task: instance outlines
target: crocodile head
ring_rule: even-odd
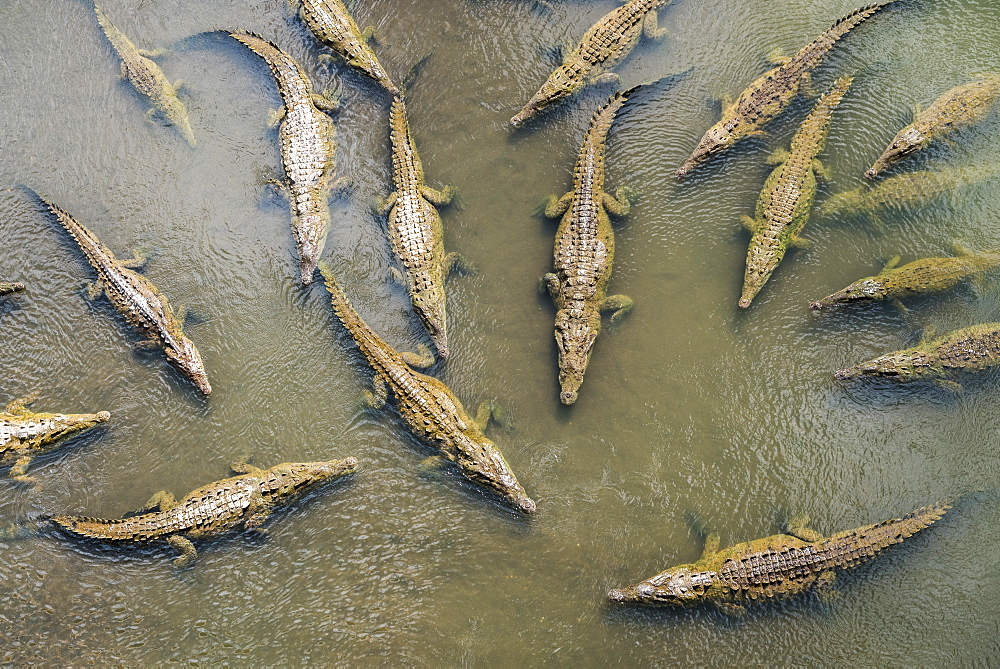
[[[306,491],[319,484],[353,473],[358,463],[356,458],[351,457],[341,460],[300,463],[283,463],[266,470],[261,476],[261,493],[267,499],[274,501],[285,499]]]
[[[177,347],[167,346],[165,350],[167,358],[181,370],[198,388],[203,394],[207,395],[211,393],[212,389],[209,383],[201,356],[194,344],[186,336],[182,336],[177,339]]]
[[[930,139],[912,126],[905,129],[898,134],[888,149],[880,156],[872,167],[866,171],[864,176],[869,179],[873,179],[882,171],[903,157],[924,147]]]
[[[810,304],[810,309],[817,310],[839,304],[882,299],[886,296],[887,291],[883,281],[874,276],[862,279],[837,292]]]
[[[514,128],[518,128],[542,111],[570,95],[582,86],[582,81],[564,66],[559,66],[516,116],[510,118],[510,125]]]
[[[23,283],[15,282],[0,282],[0,295],[21,291],[25,290],[25,286]]]
[[[450,353],[447,340],[447,325],[445,297],[441,281],[431,287],[421,291],[412,293],[411,298],[413,306],[420,320],[428,332],[441,358],[447,358]]]
[[[911,349],[887,354],[855,366],[837,371],[834,376],[839,380],[850,380],[866,376],[881,377],[901,382],[914,381],[933,373],[934,369],[932,358],[926,353]]]
[[[5,419],[0,411],[0,450],[15,436],[39,447],[44,446],[71,435],[78,434],[110,419],[110,412],[102,411],[94,414],[74,414],[30,413],[23,415],[15,415],[14,420]]]
[[[178,131],[191,147],[195,147],[197,143],[192,129],[190,125],[189,119],[186,107],[177,97],[168,95],[160,102],[165,106],[164,115],[169,123],[175,126]]]
[[[714,583],[717,576],[715,572],[697,570],[694,565],[683,565],[661,573],[645,581],[620,589],[613,589],[608,592],[608,600],[620,603],[679,606],[683,607],[695,605],[700,602],[707,589]]]
[[[496,445],[478,430],[463,431],[463,443],[456,444],[455,452],[457,456],[456,463],[466,477],[475,482],[490,488],[495,491],[525,514],[535,513],[536,503],[529,498],[526,492],[516,478]]]
[[[707,131],[692,154],[675,173],[675,178],[680,179],[686,176],[697,167],[707,161],[712,157],[735,143],[740,138],[733,130],[732,123],[724,121],[717,124]]]
[[[555,334],[558,350],[559,380],[561,388],[560,399],[563,404],[569,405],[575,402],[587,368],[594,343],[601,329],[601,315],[596,309],[567,309],[558,311],[555,321]]]

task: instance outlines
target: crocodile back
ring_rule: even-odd
[[[423,168],[410,130],[405,102],[401,96],[394,96],[390,112],[390,135],[392,148],[393,178],[394,189],[401,194],[406,193],[418,194],[419,187],[424,184],[425,178]]]
[[[567,61],[572,61],[574,56],[588,64],[592,68],[607,69],[612,67],[630,53],[638,42],[642,31],[642,24],[647,14],[667,4],[671,0],[632,0],[604,16],[585,33],[576,51]]]

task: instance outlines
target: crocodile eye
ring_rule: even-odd
[[[637,588],[637,592],[641,595],[645,596],[649,596],[653,594],[655,590],[653,586],[647,584],[643,584]]]

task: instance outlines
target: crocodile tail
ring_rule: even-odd
[[[811,69],[840,40],[846,36],[857,27],[882,10],[901,1],[902,0],[893,0],[888,2],[870,4],[860,8],[838,19],[828,30],[823,33],[813,42],[800,51],[800,56],[794,60],[798,60],[804,55],[809,64],[806,69]]]
[[[133,539],[133,533],[128,530],[126,524],[119,520],[111,520],[81,516],[53,516],[47,519],[70,532],[86,538],[121,540]]]
[[[836,534],[823,541],[823,549],[831,550],[830,566],[848,568],[869,560],[891,545],[900,543],[939,520],[952,506],[951,501],[945,501],[923,507],[901,517]]]
[[[814,109],[803,123],[801,128],[792,141],[792,149],[793,153],[800,145],[800,141],[810,143],[814,156],[823,149],[834,110],[838,107],[854,80],[854,76],[844,76],[837,80],[834,86],[820,98]]]

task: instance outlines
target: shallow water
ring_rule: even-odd
[[[567,190],[575,152],[591,114],[611,89],[592,89],[514,135],[505,124],[553,68],[551,47],[576,36],[616,5],[609,1],[553,0],[551,11],[537,11],[530,0],[374,0],[355,7],[359,22],[379,27],[382,61],[397,79],[424,54],[433,54],[409,93],[408,108],[430,184],[455,184],[462,204],[443,211],[447,246],[467,256],[479,273],[449,281],[452,359],[434,369],[469,406],[495,396],[510,415],[511,427],[491,432],[540,511],[525,521],[454,474],[421,475],[420,462],[431,453],[406,434],[392,411],[367,412],[360,399],[370,372],[333,316],[323,287],[299,288],[286,204],[263,187],[280,169],[275,133],[267,128],[267,112],[279,103],[269,74],[260,59],[210,29],[241,28],[264,34],[301,60],[316,83],[344,96],[338,124],[338,169],[356,183],[351,197],[334,200],[327,255],[364,318],[393,344],[409,350],[426,341],[403,290],[391,282],[383,223],[369,208],[389,187],[387,101],[360,74],[316,64],[322,50],[280,0],[104,2],[105,11],[140,47],[173,46],[161,63],[169,77],[185,79],[197,147],[191,150],[173,130],[144,121],[145,102],[117,79],[118,63],[81,0],[4,0],[0,19],[0,277],[27,282],[28,292],[0,301],[0,395],[9,399],[38,389],[40,410],[111,411],[111,423],[36,461],[37,491],[1,480],[0,525],[53,511],[117,517],[162,488],[181,494],[226,475],[228,463],[250,454],[258,464],[357,456],[359,473],[275,516],[266,540],[237,535],[201,545],[197,566],[177,573],[166,549],[122,550],[75,542],[53,534],[0,544],[0,659],[5,663],[464,665],[673,665],[677,664],[948,665],[986,663],[1000,650],[1000,531],[996,530],[1000,376],[985,372],[956,396],[934,386],[840,385],[831,371],[913,342],[925,324],[943,331],[998,318],[998,280],[911,302],[906,315],[887,305],[813,315],[806,304],[876,270],[889,258],[946,254],[953,238],[977,249],[1000,248],[996,211],[1000,182],[981,184],[917,210],[894,212],[878,227],[863,219],[811,220],[804,233],[813,247],[789,254],[748,312],[736,308],[748,238],[738,218],[753,211],[770,148],[785,146],[810,104],[800,100],[767,140],[752,140],[680,185],[670,176],[718,114],[716,98],[735,93],[765,69],[769,51],[792,53],[856,5],[844,0],[678,1],[660,13],[671,34],[660,44],[643,43],[618,69],[626,85],[694,69],[635,97],[610,135],[608,186],[632,185],[642,196],[619,231],[612,291],[634,297],[637,309],[618,331],[601,334],[577,405],[558,404],[551,303],[536,292],[538,277],[550,268],[554,226],[531,215],[544,196]],[[758,610],[736,624],[710,609],[687,612],[615,610],[604,602],[604,592],[698,557],[703,526],[732,543],[775,533],[790,514],[809,513],[817,530],[831,532],[899,515],[927,502],[979,489],[936,526],[841,580],[841,597],[829,606],[812,599]],[[823,90],[843,71],[864,68],[836,114],[824,159],[834,176],[819,197],[860,185],[863,172],[919,105],[978,72],[1000,69],[1000,5],[989,1],[943,0],[886,12],[847,38],[815,79]],[[205,358],[214,393],[205,400],[156,353],[132,352],[138,338],[103,300],[88,305],[79,289],[93,274],[69,240],[14,186],[23,182],[67,209],[122,256],[143,245],[156,253],[146,273],[177,305],[188,304],[197,318],[186,328]],[[994,163],[1000,119],[996,117],[911,161],[910,168]]]

